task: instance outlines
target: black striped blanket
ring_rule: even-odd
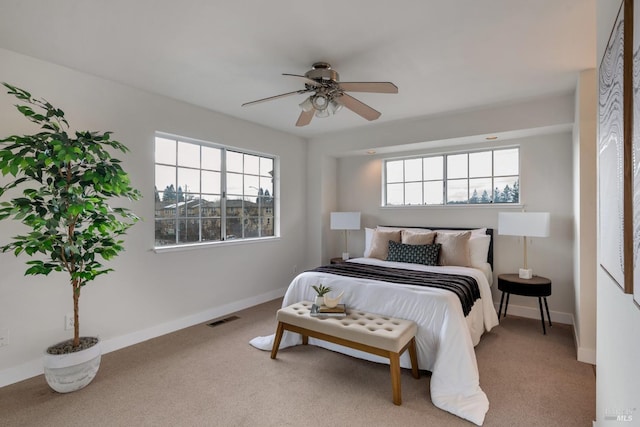
[[[479,286],[473,277],[454,274],[409,270],[398,268],[352,263],[342,263],[322,266],[309,271],[366,279],[402,284],[432,287],[447,290],[457,295],[461,303],[464,315],[468,315],[475,301],[480,298]]]

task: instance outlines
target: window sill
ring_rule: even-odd
[[[274,236],[272,237],[252,238],[232,240],[188,244],[157,247],[155,247],[151,250],[157,253],[176,252],[193,250],[208,249],[216,247],[251,244],[258,244],[277,241],[281,240],[279,236]]]
[[[474,209],[478,208],[483,209],[514,209],[521,210],[526,206],[522,204],[500,203],[494,204],[460,204],[438,205],[419,205],[385,206],[380,206],[381,209],[389,210],[400,209],[400,210],[407,209],[470,209],[468,208]]]

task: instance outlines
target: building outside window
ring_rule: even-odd
[[[519,148],[505,148],[480,151],[446,154],[400,159],[391,159],[384,162],[383,206],[471,205],[504,203],[520,204]]]
[[[159,134],[155,139],[155,247],[161,247],[254,238],[271,237],[275,235],[275,218],[274,187],[276,156],[246,152],[235,148]]]

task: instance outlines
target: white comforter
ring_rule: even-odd
[[[473,276],[479,284],[481,299],[476,301],[470,314],[465,319],[459,299],[454,293],[445,290],[420,286],[389,284],[383,282],[351,278],[323,273],[305,272],[297,276],[290,285],[284,297],[283,307],[302,300],[313,300],[315,293],[311,286],[320,283],[333,289],[332,295],[345,291],[342,301],[350,307],[379,314],[413,320],[419,325],[416,339],[419,368],[432,371],[430,384],[432,402],[438,407],[479,425],[483,422],[490,403],[479,385],[479,376],[474,349],[480,334],[474,338],[471,331],[489,331],[499,323],[491,296],[490,288],[484,273],[478,269],[461,267],[434,267],[383,261],[371,258],[358,258],[348,262],[353,262]],[[388,363],[387,359],[327,342],[310,338],[309,343],[357,357],[377,362]],[[272,350],[274,335],[253,338],[249,344],[263,350]],[[301,344],[301,338],[299,334],[285,332],[280,348]],[[401,366],[407,369],[411,367],[407,351],[401,356]]]

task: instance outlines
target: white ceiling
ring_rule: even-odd
[[[391,81],[399,87],[399,94],[351,94],[383,113],[378,122],[401,120],[574,91],[579,70],[596,67],[595,0],[329,0],[319,1],[289,0],[108,0],[3,0],[0,15],[0,43],[1,47],[297,135],[307,137],[369,125],[367,121],[346,109],[331,118],[314,119],[308,127],[294,127],[304,95],[297,95],[242,108],[242,103],[303,88],[299,80],[281,73],[303,74],[317,61],[329,62],[344,81]]]

